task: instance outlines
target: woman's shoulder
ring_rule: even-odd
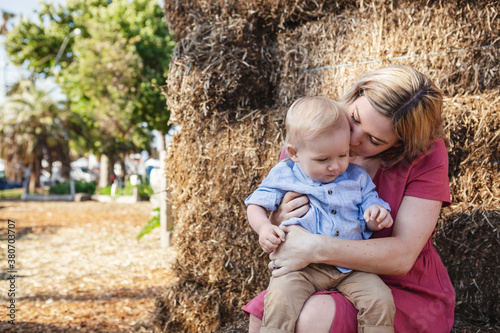
[[[427,153],[420,156],[415,159],[412,164],[412,171],[414,172],[420,170],[425,171],[430,169],[441,168],[445,168],[447,173],[448,165],[448,153],[445,142],[441,137],[433,142],[431,148]]]
[[[445,142],[441,137],[430,144],[433,144],[427,153],[420,156],[411,161],[405,159],[387,168],[381,167],[378,171],[376,175],[383,174],[385,178],[389,177],[402,180],[407,184],[412,181],[424,178],[434,178],[437,180],[441,179],[444,182],[448,182],[448,154]]]
[[[442,201],[444,205],[450,204],[450,194],[448,172],[448,155],[445,143],[442,139],[438,139],[433,143],[431,148],[428,153],[421,156],[412,161],[403,160],[387,169],[381,168],[374,179],[380,197],[389,202],[392,208],[399,207],[400,201],[404,196],[410,196],[427,199]],[[395,198],[391,200],[388,199]]]
[[[448,153],[443,139],[438,139],[433,144],[433,146],[429,152],[421,157],[415,160],[409,172],[406,189],[406,195],[442,201],[444,206],[451,204],[448,171]]]

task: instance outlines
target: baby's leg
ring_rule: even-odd
[[[294,332],[296,322],[304,304],[311,294],[317,291],[329,289],[337,285],[346,275],[339,272],[335,267],[324,265],[311,265],[299,271],[292,272],[277,278],[272,277],[264,301],[265,309],[262,324],[261,332]]]
[[[394,332],[394,316],[396,310],[392,293],[389,287],[382,281],[378,275],[364,272],[354,271],[336,287],[358,310],[358,332],[368,332],[373,333],[390,332]]]

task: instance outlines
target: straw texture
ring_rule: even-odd
[[[175,218],[174,241],[178,255],[174,271],[180,281],[168,287],[158,300],[153,320],[157,332],[210,332],[232,324],[238,327],[246,320],[240,308],[267,286],[270,274],[267,268],[267,257],[259,247],[257,237],[246,222],[246,209],[243,202],[277,161],[283,141],[283,119],[287,108],[298,96],[321,94],[338,100],[361,73],[390,64],[407,64],[428,75],[446,94],[444,113],[450,157],[450,182],[454,204],[443,210],[435,240],[457,291],[456,331],[472,325],[489,328],[498,327],[500,315],[499,296],[499,176],[499,67],[500,5],[495,1],[305,1],[167,0],[164,7],[169,26],[179,37],[164,90],[173,123],[183,126],[169,147],[166,162]]]

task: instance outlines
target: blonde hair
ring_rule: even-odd
[[[413,160],[417,156],[427,153],[433,141],[443,136],[443,122],[442,118],[443,98],[442,93],[428,77],[411,67],[402,65],[395,65],[376,70],[363,75],[343,97],[342,101],[350,106],[358,97],[365,96],[374,108],[383,115],[391,119],[395,133],[400,143],[377,155],[387,166],[403,159]]]
[[[297,145],[302,142],[307,141],[338,128],[343,123],[338,120],[344,120],[347,125],[345,114],[345,107],[340,103],[325,97],[317,96],[315,97],[303,97],[297,100],[292,104],[287,113],[285,122],[286,134],[285,144],[293,144]]]

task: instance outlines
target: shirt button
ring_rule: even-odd
[[[336,214],[336,210],[332,210],[331,212],[334,216]]]
[[[339,231],[336,231],[335,234],[335,236],[339,236],[340,232],[339,234]]]
[[[328,194],[331,195],[332,194],[332,190],[328,190]]]

